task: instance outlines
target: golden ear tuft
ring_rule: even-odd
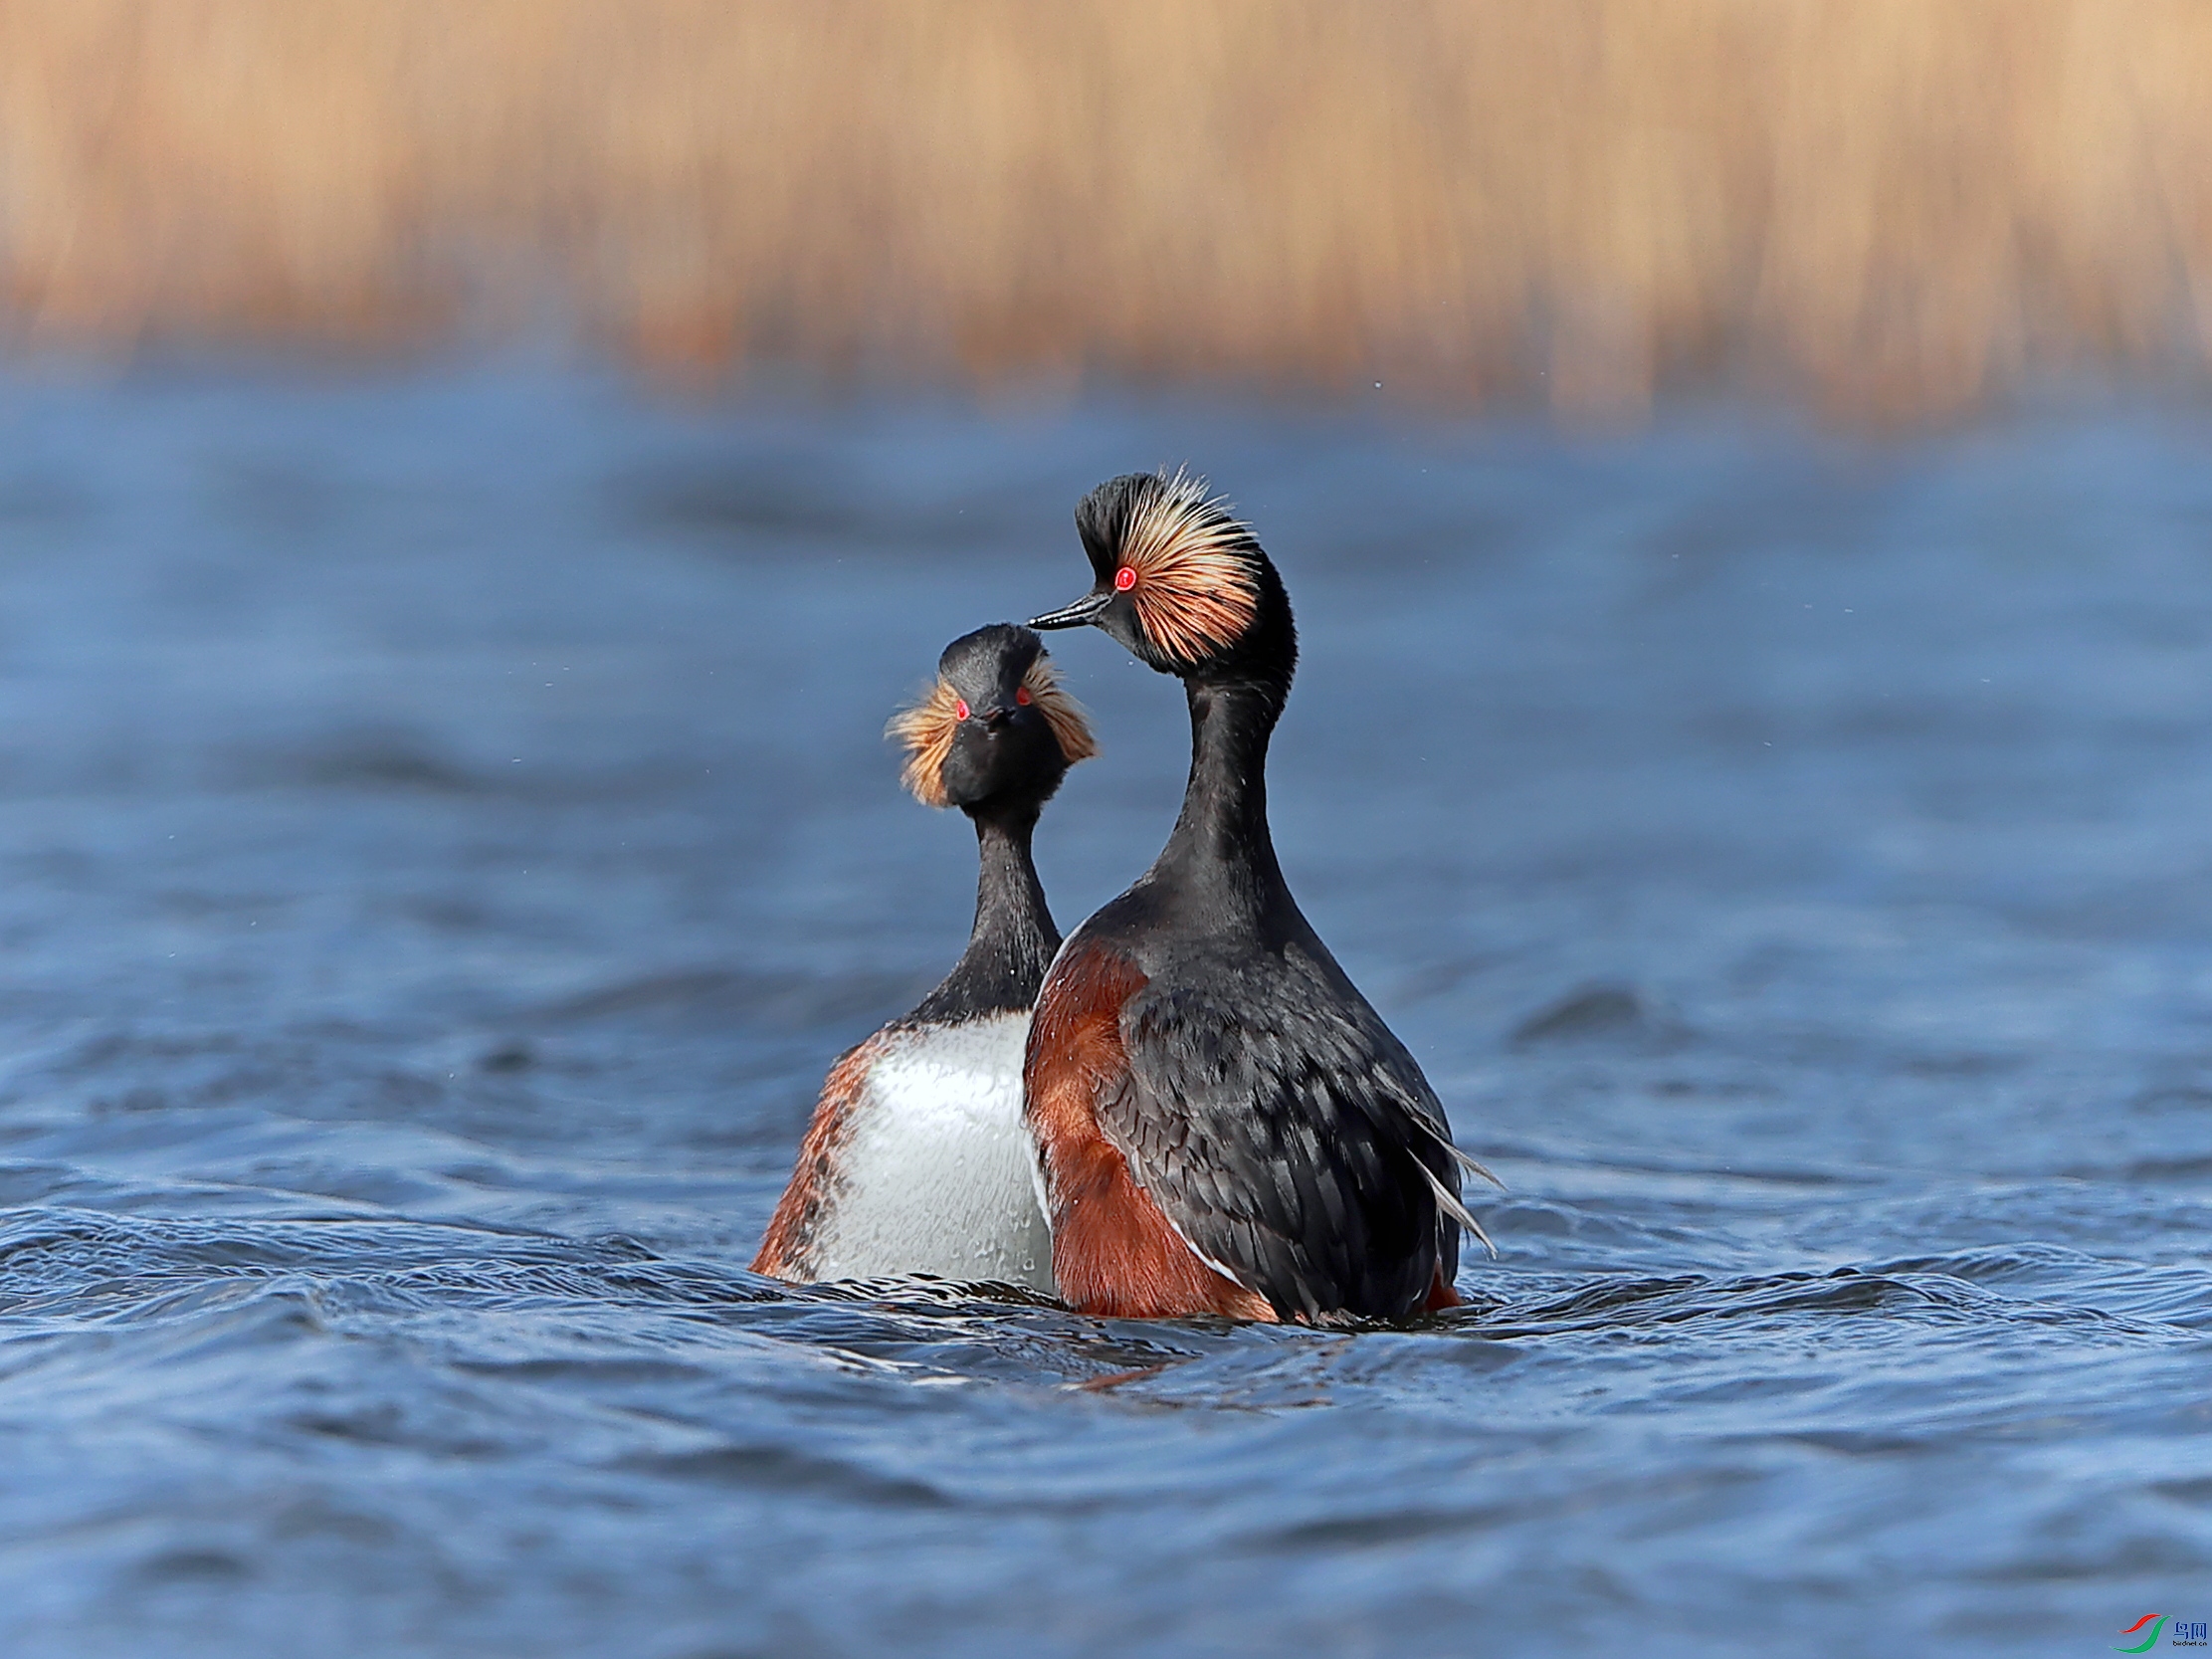
[[[1170,657],[1195,664],[1237,642],[1259,611],[1259,587],[1250,552],[1254,544],[1249,526],[1232,517],[1224,500],[1208,497],[1206,483],[1179,470],[1172,478],[1160,474],[1158,491],[1149,494],[1130,518],[1118,552],[1119,563],[1133,573],[1130,592],[1137,618],[1150,640]]]
[[[902,783],[924,805],[941,808],[949,804],[942,776],[943,765],[950,752],[958,722],[958,696],[948,683],[939,678],[920,702],[893,717],[886,733],[902,742],[908,752],[902,776]]]
[[[1047,654],[1040,651],[1024,675],[1023,683],[1037,709],[1044,715],[1067,761],[1071,765],[1095,756],[1099,751],[1085,713],[1073,697],[1060,687],[1057,673]]]

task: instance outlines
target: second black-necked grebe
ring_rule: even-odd
[[[1032,1003],[1060,940],[1031,858],[1031,838],[1040,813],[1071,765],[1097,752],[1083,713],[1060,688],[1040,639],[1026,629],[998,623],[948,645],[928,696],[892,724],[908,752],[904,781],[926,804],[957,807],[974,820],[980,851],[978,899],[970,941],[958,964],[914,1009],[842,1057],[829,1074],[784,1192],[753,1264],[754,1271],[798,1282],[917,1274],[1054,1289],[1049,1232],[1037,1198],[1034,1148],[1021,1113],[1021,1062]]]

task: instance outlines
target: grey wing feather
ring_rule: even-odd
[[[1154,983],[1129,1000],[1120,1023],[1130,1067],[1124,1084],[1099,1103],[1099,1123],[1163,1212],[1197,1253],[1270,1301],[1280,1313],[1312,1319],[1400,1315],[1422,1304],[1440,1260],[1448,1278],[1456,1266],[1457,1227],[1474,1222],[1459,1199],[1459,1163],[1468,1160],[1451,1145],[1442,1111],[1415,1064],[1370,1010],[1330,1001],[1307,1006]]]

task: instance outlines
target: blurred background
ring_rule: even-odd
[[[0,0],[0,1650],[11,1659],[748,1659],[761,1655],[1633,1653],[1690,1658],[2102,1653],[2148,1610],[2212,1619],[2212,6],[2198,0],[1518,0],[1462,4],[561,0]],[[1472,1197],[1501,1253],[1463,1256],[1464,1314],[1393,1333],[1104,1324],[984,1287],[779,1287],[745,1270],[832,1058],[915,1002],[957,954],[975,896],[970,827],[903,796],[882,726],[956,634],[1067,602],[1087,580],[1070,510],[1106,476],[1187,464],[1254,522],[1298,602],[1303,658],[1269,779],[1279,853],[1307,914],[1437,1084],[1461,1143],[1508,1182]],[[1104,740],[1045,815],[1037,860],[1064,928],[1141,872],[1177,811],[1189,736],[1177,689],[1089,631],[1051,646]]]
[[[485,0],[460,8],[422,0],[10,0],[0,8],[0,295],[19,350],[125,358],[148,347],[244,343],[378,355],[557,334],[687,382],[728,387],[772,364],[829,384],[938,383],[985,390],[1194,382],[1338,397],[1369,391],[1456,411],[1526,402],[1578,418],[1638,417],[1660,396],[1741,388],[1865,420],[1953,416],[2027,387],[2101,377],[2201,386],[2212,325],[2212,120],[2202,92],[2212,18],[2195,0],[1627,0],[1356,6],[1285,0],[1095,4]]]

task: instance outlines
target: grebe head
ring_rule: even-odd
[[[1296,659],[1296,631],[1280,576],[1250,530],[1201,480],[1179,472],[1120,476],[1096,488],[1076,509],[1077,526],[1097,579],[1091,592],[1072,605],[1033,619],[1032,628],[1066,628],[1088,623],[1102,628],[1154,670],[1189,679],[1278,681],[1286,691]]]
[[[972,814],[1002,808],[1035,810],[1053,795],[1071,765],[1096,754],[1098,748],[1082,710],[1062,688],[1040,638],[1027,628],[1001,623],[978,629],[952,642],[942,653],[934,683],[920,701],[895,718],[888,729],[908,751],[902,781],[925,805],[958,807]]]

